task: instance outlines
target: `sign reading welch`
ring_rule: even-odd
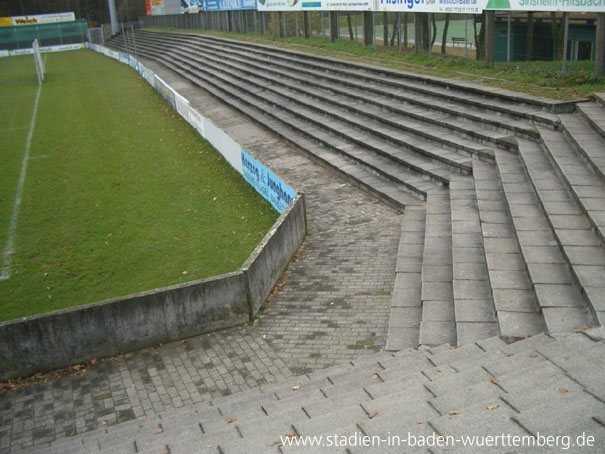
[[[241,149],[241,158],[243,175],[247,182],[253,186],[265,199],[269,201],[278,212],[282,213],[296,196],[296,192],[286,184],[270,170],[250,156],[245,150]]]

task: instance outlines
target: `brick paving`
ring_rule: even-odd
[[[402,215],[314,163],[276,137],[159,66],[149,63],[165,81],[190,100],[196,108],[295,188],[306,193],[309,234],[298,260],[288,268],[282,290],[271,302],[269,309],[253,326],[241,327],[128,354],[90,367],[81,375],[52,378],[26,389],[0,392],[0,454],[6,453],[141,417],[154,415],[276,381],[379,351],[385,346],[396,259]]]

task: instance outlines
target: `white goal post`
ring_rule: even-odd
[[[38,39],[35,39],[32,43],[34,57],[38,82],[40,84],[42,84],[44,77],[44,66],[43,61],[41,55]]]

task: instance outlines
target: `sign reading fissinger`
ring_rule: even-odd
[[[448,13],[481,14],[485,0],[376,0],[376,11],[394,11],[415,12]]]

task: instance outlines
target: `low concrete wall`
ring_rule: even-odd
[[[244,324],[253,320],[255,315],[305,236],[306,226],[304,195],[299,194],[280,217],[239,271],[211,278],[68,309],[6,322],[0,324],[0,381],[38,372],[60,368],[94,358],[104,357]]]
[[[263,239],[244,264],[242,268],[248,279],[248,290],[251,314],[251,321],[261,307],[277,281],[306,235],[306,215],[304,194],[299,193],[276,222],[271,230]]]

